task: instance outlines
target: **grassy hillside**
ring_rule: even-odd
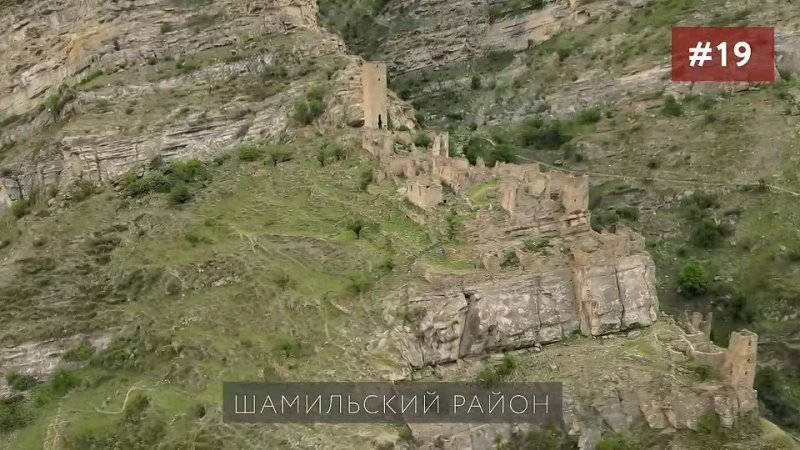
[[[7,321],[1,336],[4,344],[96,330],[117,331],[109,349],[96,355],[76,348],[79,362],[67,364],[52,382],[33,387],[28,399],[0,406],[0,424],[5,431],[6,449],[37,449],[56,433],[68,448],[153,448],[160,441],[167,448],[217,448],[223,439],[233,448],[254,448],[248,443],[277,443],[293,433],[308,434],[313,440],[317,430],[293,430],[286,436],[266,428],[246,432],[221,425],[218,404],[222,380],[325,380],[370,378],[371,363],[361,353],[381,315],[382,304],[374,297],[394,285],[407,270],[408,261],[429,243],[425,231],[406,218],[391,186],[376,187],[372,194],[365,192],[371,167],[352,153],[337,162],[333,157],[322,168],[316,158],[321,142],[297,142],[291,146],[290,160],[273,165],[268,148],[254,152],[251,147],[234,153],[207,165],[195,162],[163,166],[138,182],[165,172],[167,180],[189,172],[187,195],[147,193],[129,183],[118,194],[109,189],[89,196],[60,214],[42,218],[38,208],[19,220],[7,214],[1,232],[12,243],[1,251],[3,257],[19,258],[20,263],[3,266],[1,274],[12,290],[4,290],[0,300]]]

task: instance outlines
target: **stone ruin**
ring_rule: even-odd
[[[391,179],[405,187],[405,198],[425,212],[434,212],[446,202],[445,185],[458,195],[483,186],[494,187],[497,208],[482,208],[464,230],[463,235],[477,250],[486,270],[476,274],[458,275],[429,273],[429,283],[420,295],[410,295],[409,308],[419,320],[419,327],[403,356],[414,367],[452,362],[464,357],[555,342],[573,333],[597,336],[652,324],[658,316],[654,263],[644,249],[642,237],[620,227],[615,233],[595,233],[589,226],[588,199],[588,178],[557,172],[543,172],[537,164],[498,164],[488,168],[481,160],[472,166],[467,159],[450,156],[449,137],[446,132],[434,132],[425,152],[406,150],[413,145],[410,132],[389,130],[368,125],[363,132],[362,147],[379,162],[378,179]],[[524,250],[525,242],[533,238],[557,242],[561,250],[555,254],[541,255]],[[521,267],[514,271],[501,270],[502,257],[514,251]],[[370,92],[367,84],[371,77],[364,77],[364,93]],[[380,66],[366,68],[370,73]]]
[[[424,268],[425,284],[408,287],[408,302],[400,306],[406,322],[387,333],[383,341],[400,354],[410,374],[413,370],[455,362],[462,359],[557,342],[573,334],[601,337],[652,325],[660,318],[654,264],[640,235],[622,226],[598,233],[591,229],[588,202],[588,177],[541,170],[538,164],[498,164],[489,168],[480,160],[473,166],[465,159],[451,155],[448,133],[433,131],[427,149],[415,149],[411,132],[368,126],[363,130],[362,146],[378,163],[378,180],[390,179],[405,188],[406,199],[420,210],[408,213],[413,220],[424,221],[448,206],[446,188],[469,199],[474,191],[491,192],[489,204],[473,205],[474,217],[461,233],[482,262],[483,270],[459,274],[431,267]],[[757,336],[749,331],[733,332],[728,350],[717,347],[710,340],[711,316],[686,315],[677,327],[669,318],[657,332],[668,345],[660,351],[677,355],[678,365],[703,363],[712,366],[721,379],[696,385],[665,376],[666,391],[653,380],[634,386],[606,386],[599,393],[610,397],[593,406],[602,417],[616,417],[626,423],[641,419],[654,429],[696,428],[704,413],[715,412],[727,428],[758,405],[753,387]],[[512,268],[502,266],[509,253],[519,263]],[[478,427],[463,431],[464,436],[475,438]],[[619,423],[611,428],[624,429]]]
[[[678,323],[684,332],[681,340],[671,342],[672,347],[693,360],[712,368],[719,376],[725,389],[731,390],[734,394],[729,400],[735,403],[741,413],[748,412],[756,409],[757,405],[756,392],[753,388],[757,361],[757,350],[758,336],[754,333],[747,330],[735,331],[731,333],[727,349],[721,348],[715,345],[710,338],[712,320],[713,316],[710,312],[705,315],[698,312],[684,312]],[[731,426],[736,418],[720,416],[724,426]]]

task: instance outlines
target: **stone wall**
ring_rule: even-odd
[[[430,177],[419,177],[408,182],[407,187],[407,198],[410,202],[419,207],[426,210],[432,209],[441,204],[444,198],[442,185],[436,180]]]

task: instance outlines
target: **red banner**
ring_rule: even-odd
[[[776,78],[775,71],[775,36],[773,27],[673,27],[672,32],[672,80],[680,82],[697,82],[702,81],[725,82],[774,82]]]

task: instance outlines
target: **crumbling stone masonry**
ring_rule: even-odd
[[[480,161],[473,166],[466,158],[450,157],[449,136],[446,132],[432,132],[430,146],[422,152],[415,148],[410,135],[405,132],[381,129],[373,122],[364,128],[362,145],[378,162],[378,180],[391,179],[406,186],[406,199],[428,213],[444,202],[444,184],[458,195],[481,186],[494,189],[497,208],[482,208],[461,234],[477,249],[486,269],[483,274],[449,281],[446,274],[440,286],[431,286],[421,295],[411,297],[409,306],[420,320],[404,357],[413,366],[435,365],[489,352],[513,349],[558,341],[576,332],[589,336],[597,336],[652,324],[658,316],[654,263],[644,249],[643,241],[630,231],[599,234],[590,229],[588,207],[588,178],[557,172],[543,172],[537,164],[498,164],[488,168]],[[367,120],[375,119],[375,105],[384,101],[385,72],[381,65],[371,63],[364,68],[364,113]],[[521,249],[523,241],[530,238],[563,239],[566,254],[543,258],[529,255]],[[516,253],[525,274],[503,271],[500,262],[509,251]]]
[[[681,352],[702,364],[706,364],[718,372],[723,386],[715,396],[715,405],[720,409],[731,409],[729,405],[723,404],[733,402],[736,410],[741,414],[754,410],[757,406],[757,394],[754,388],[754,382],[757,359],[757,335],[747,330],[731,332],[727,349],[716,346],[710,339],[710,332],[712,320],[712,314],[703,315],[697,312],[689,313],[685,311],[679,323],[685,333],[680,341],[672,345]],[[730,415],[720,414],[723,425],[730,427],[735,421],[736,417]]]

